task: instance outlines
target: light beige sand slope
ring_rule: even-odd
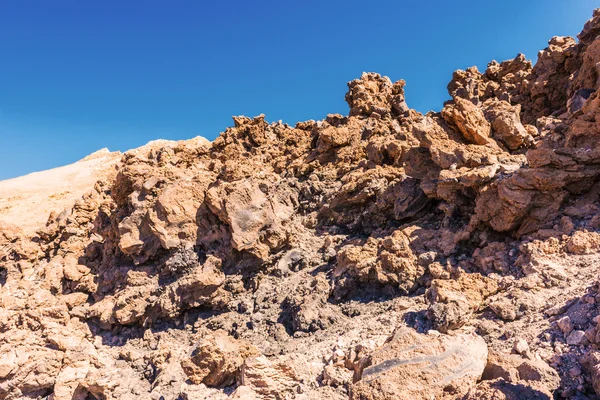
[[[21,228],[25,234],[32,234],[45,225],[51,211],[60,212],[73,205],[75,201],[92,188],[96,182],[106,176],[115,166],[122,156],[120,152],[110,152],[105,148],[79,161],[69,165],[44,171],[33,173],[17,178],[0,181],[0,228],[12,225]]]

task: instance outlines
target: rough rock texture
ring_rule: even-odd
[[[198,384],[203,383],[207,386],[216,387],[224,387],[233,384],[237,378],[240,367],[244,364],[245,359],[254,355],[258,355],[258,351],[253,346],[237,341],[228,335],[223,331],[217,331],[213,334],[208,334],[202,337],[202,340],[192,352],[189,358],[182,360],[182,367],[191,382]]]
[[[480,337],[473,335],[444,336],[432,330],[428,335],[419,334],[410,329],[400,329],[378,350],[360,361],[355,373],[350,398],[365,400],[393,399],[438,398],[445,395],[460,396],[465,394],[481,377],[487,362],[488,350],[485,341]]]
[[[501,399],[600,399],[600,216],[600,151],[596,148],[600,135],[600,10],[575,38],[553,37],[534,65],[522,55],[500,63],[493,61],[483,73],[474,68],[455,72],[447,89],[451,98],[440,111],[423,115],[407,107],[404,84],[369,72],[348,84],[349,116],[333,114],[320,121],[300,122],[293,126],[265,121],[264,117],[239,117],[212,143],[200,138],[179,142],[157,141],[123,154],[100,153],[67,167],[0,183],[0,399],[41,398],[64,399],[361,399],[404,398]]]

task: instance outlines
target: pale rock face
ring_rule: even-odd
[[[116,172],[116,167],[122,155],[118,152],[99,151],[73,164],[45,171],[37,172],[22,177],[0,181],[0,220],[3,226],[12,225],[22,230],[24,235],[33,235],[39,229],[43,228],[51,213],[57,215],[66,210],[70,209],[79,198],[94,187],[95,183],[99,180],[111,179]]]

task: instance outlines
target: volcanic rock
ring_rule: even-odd
[[[330,114],[323,120],[287,124],[240,116],[212,142],[199,138],[178,142],[159,140],[122,154],[102,151],[69,166],[0,182],[0,399],[36,398],[73,399],[267,398],[314,399],[445,398],[449,399],[596,398],[599,392],[600,238],[600,149],[600,95],[600,10],[596,10],[577,38],[552,37],[534,65],[521,54],[510,60],[490,62],[483,73],[474,67],[454,72],[448,87],[450,98],[440,112],[420,113],[407,107],[404,82],[369,72],[347,84],[348,115]]]
[[[485,367],[488,354],[487,346],[482,338],[472,335],[461,334],[454,336],[449,336],[432,333],[428,335],[419,334],[409,329],[400,329],[390,337],[384,346],[363,360],[355,373],[354,383],[351,390],[351,399],[381,399],[396,398],[400,399],[423,398],[430,396],[439,396],[446,392],[458,396],[465,393],[480,379]]]

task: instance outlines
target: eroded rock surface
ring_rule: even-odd
[[[459,334],[455,336],[441,335],[432,330],[428,335],[419,334],[409,329],[401,329],[393,334],[384,346],[361,361],[355,372],[350,399],[362,400],[432,398],[438,398],[444,395],[460,396],[465,394],[480,379],[486,365],[488,354],[487,344],[480,336]]]
[[[509,61],[491,62],[483,73],[474,68],[455,72],[447,88],[451,98],[440,111],[423,115],[407,107],[403,82],[368,72],[348,84],[349,115],[330,114],[323,120],[299,122],[295,126],[267,122],[264,117],[239,117],[212,143],[200,138],[179,142],[157,141],[123,154],[100,153],[60,170],[70,174],[44,192],[31,183],[53,171],[0,183],[0,399],[40,398],[65,399],[345,399],[422,398],[475,399],[600,398],[600,294],[598,280],[600,269],[600,150],[600,94],[600,11],[596,11],[577,39],[554,36],[533,65],[522,54]],[[53,206],[21,214],[24,200]],[[73,190],[61,194],[66,180]]]

